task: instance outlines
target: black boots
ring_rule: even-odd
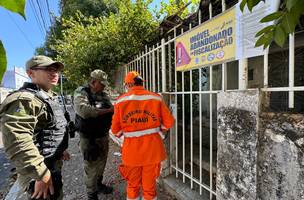
[[[98,192],[100,192],[104,194],[111,194],[113,191],[113,187],[108,186],[104,184],[100,183],[99,185],[98,183]]]
[[[113,191],[113,187],[109,186],[106,185],[102,183],[102,181],[103,177],[100,177],[97,182],[97,186],[98,192],[105,194],[111,194]]]
[[[88,200],[98,200],[98,197],[97,192],[93,192],[95,193],[87,193],[88,197]]]

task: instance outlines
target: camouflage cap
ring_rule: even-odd
[[[100,81],[100,83],[106,86],[108,85],[107,76],[107,75],[104,71],[97,69],[93,71],[92,71],[90,75],[91,77],[95,79]]]
[[[56,61],[54,61],[50,58],[46,56],[42,55],[38,55],[31,58],[31,59],[26,62],[26,70],[32,69],[36,67],[42,67],[57,66],[59,70],[62,70],[64,67],[63,63]]]

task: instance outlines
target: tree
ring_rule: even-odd
[[[155,11],[157,14],[158,18],[159,18],[163,15],[169,16],[177,13],[182,8],[187,5],[189,1],[187,0],[169,0],[168,3],[161,1],[161,7],[159,11]],[[200,2],[200,0],[193,0],[191,1],[190,10],[186,9],[177,14],[183,18],[187,17],[189,14],[193,12],[197,9]]]
[[[4,7],[6,9],[19,14],[20,15],[25,19],[26,19],[24,11],[25,7],[25,0],[1,0],[0,2],[0,6]],[[0,83],[2,79],[7,66],[6,52],[2,42],[0,39]]]
[[[42,46],[36,49],[36,54],[40,54],[48,56],[54,58],[58,55],[53,46],[56,40],[62,39],[62,33],[65,27],[62,27],[62,23],[61,19],[63,18],[68,19],[75,16],[77,12],[81,12],[85,16],[89,17],[90,16],[94,17],[104,16],[108,16],[111,12],[116,13],[117,9],[115,1],[107,0],[61,0],[60,3],[61,15],[59,18],[55,17],[53,18],[53,22],[47,34],[45,42]]]
[[[273,21],[274,25],[268,26],[259,31],[255,36],[260,38],[256,41],[256,46],[264,46],[264,48],[268,47],[272,41],[273,41],[280,46],[283,47],[284,44],[288,35],[294,33],[296,27],[300,21],[300,17],[304,14],[304,0],[285,0],[281,2],[280,10],[276,12],[270,14],[261,19],[261,23],[264,23]],[[250,11],[257,5],[262,1],[266,0],[242,0],[240,7],[243,12],[245,6],[247,6]]]
[[[127,62],[143,48],[144,44],[148,43],[158,37],[158,32],[156,32],[158,25],[148,8],[151,1],[138,0],[134,2],[131,0],[117,1],[118,13],[110,13],[109,16],[101,16],[96,18],[92,17],[88,17],[79,12],[73,18],[62,20],[64,29],[63,34],[63,38],[57,42],[54,46],[55,51],[58,52],[58,59],[63,61],[66,66],[64,73],[68,80],[70,89],[74,89],[78,85],[86,81],[91,71],[97,68],[105,70],[112,78],[118,67]]]
[[[76,12],[79,11],[85,16],[99,17],[100,16],[107,16],[112,12],[117,12],[117,8],[115,4],[116,3],[112,1],[102,0],[61,0],[61,6],[62,10],[61,12],[61,16],[65,18],[68,18],[75,15]]]

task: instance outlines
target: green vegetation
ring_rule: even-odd
[[[267,26],[267,27],[259,31],[255,36],[260,38],[256,41],[256,46],[264,46],[264,48],[268,47],[272,41],[273,41],[280,46],[283,47],[289,34],[294,33],[295,29],[299,22],[302,15],[304,15],[304,0],[285,0],[281,2],[281,6],[279,11],[268,15],[264,17],[260,22],[263,23],[274,21],[274,25]],[[242,0],[241,5],[241,9],[242,11],[246,5],[250,11],[258,4],[263,0]]]
[[[55,53],[58,59],[63,61],[66,66],[64,73],[67,80],[65,83],[65,88],[72,90],[78,85],[86,81],[91,70],[98,68],[106,71],[109,75],[110,81],[114,82],[113,78],[119,66],[129,61],[137,54],[144,49],[144,45],[156,43],[159,37],[159,33],[158,28],[161,16],[167,16],[178,11],[178,10],[186,5],[187,0],[177,1],[171,1],[167,4],[163,3],[160,11],[152,11],[148,8],[153,0],[139,0],[135,1],[129,0],[115,1],[108,1],[112,3],[110,4],[105,0],[103,8],[107,12],[97,12],[102,14],[97,16],[88,12],[78,11],[74,13],[68,10],[76,6],[63,7],[63,13],[68,16],[61,19],[61,36],[56,38],[54,42],[49,43],[48,48]],[[180,15],[189,14],[188,9],[184,12],[180,12]]]
[[[20,15],[25,19],[25,15],[24,11],[25,5],[25,0],[1,0],[0,2],[0,6],[4,7],[6,9],[19,14]],[[6,52],[1,40],[0,41],[0,83],[2,79],[7,66]]]

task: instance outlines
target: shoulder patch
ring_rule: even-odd
[[[13,102],[18,100],[29,101],[35,100],[41,102],[41,100],[40,100],[34,96],[36,95],[30,92],[22,91],[23,92],[17,91],[19,92],[15,92],[11,94],[4,100],[2,104],[5,105],[7,105]]]
[[[14,113],[13,114],[13,115],[23,117],[21,116],[26,116],[27,114],[24,108],[17,107]]]

